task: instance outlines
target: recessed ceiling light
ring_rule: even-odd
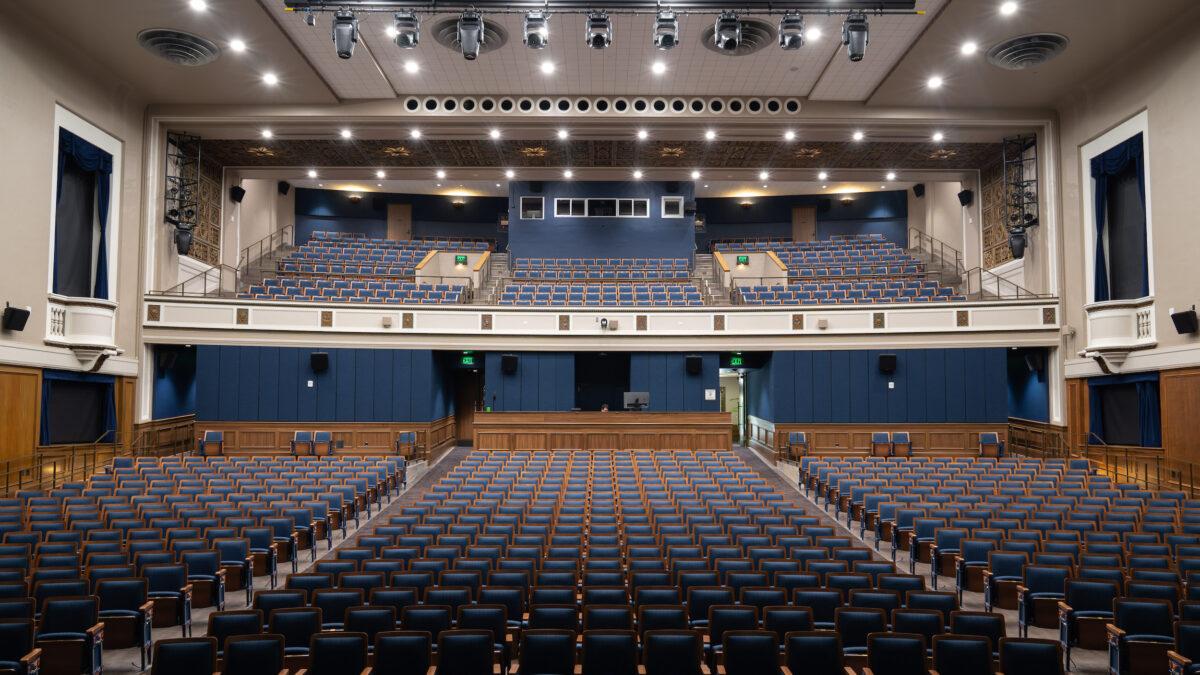
[[[192,10],[200,12],[207,10],[208,8],[207,2],[204,0],[189,0],[189,6]]]
[[[935,75],[928,78],[927,83],[927,88],[935,90],[940,89],[944,83],[944,79],[940,76]]]
[[[822,189],[826,189],[829,187],[826,185],[822,185],[821,187]]]
[[[865,133],[860,130],[854,132],[852,137],[854,141],[863,141],[865,137]]]
[[[828,173],[824,171],[822,171],[818,173],[818,179],[823,181],[828,179]]]
[[[665,73],[667,69],[667,67],[665,63],[661,61],[655,61],[652,65],[651,69],[653,73],[657,75],[661,75]]]
[[[886,175],[886,179],[889,181],[893,181],[897,179],[897,174],[894,172],[888,172]]]
[[[307,173],[308,178],[313,179],[314,179],[318,176],[318,172],[314,169],[310,169]]]
[[[246,43],[240,39],[234,39],[229,42],[229,46],[232,51],[239,53],[246,51],[247,47]]]
[[[975,54],[978,50],[978,44],[973,41],[968,41],[963,43],[960,49],[961,54],[965,56],[969,56]]]
[[[796,132],[789,130],[784,133],[784,141],[794,141],[796,137]]]
[[[634,170],[632,175],[635,180],[640,180],[643,176],[643,172],[640,170]]]
[[[709,188],[709,185],[704,183],[703,188]]]
[[[820,39],[822,35],[822,31],[820,27],[816,26],[811,26],[805,33],[806,39],[809,41],[816,41]]]
[[[269,86],[273,86],[279,84],[279,78],[275,73],[271,72],[267,72],[262,75],[262,79],[263,83]]]
[[[385,33],[389,39],[393,39],[399,35],[399,32],[394,25],[390,25],[385,28]]]
[[[496,182],[495,187],[499,188],[501,187],[501,183],[497,183]]]
[[[437,182],[436,187],[442,187],[442,183],[438,183]]]
[[[701,176],[701,172],[697,170],[693,170],[690,175],[693,180],[699,179]]]
[[[759,172],[758,176],[760,180],[765,181],[769,179],[769,172],[765,170]]]
[[[339,132],[342,139],[350,139],[352,136],[352,131],[346,127]]]
[[[569,169],[563,171],[563,177],[568,179],[573,178],[573,171]]]
[[[501,138],[501,132],[498,128],[494,128],[489,131],[489,137],[494,140],[497,140]]]
[[[505,171],[505,176],[507,179],[511,179],[515,177],[515,171],[510,169]]]
[[[941,131],[936,131],[932,136],[932,140],[935,142],[940,142],[944,140],[944,135]]]
[[[767,184],[763,184],[762,187],[763,188],[765,189],[769,187],[768,186]]]
[[[560,140],[566,140],[569,136],[568,130],[564,129],[559,129],[557,132],[557,138]]]
[[[435,174],[438,179],[444,179],[447,175],[445,171],[438,169]]]
[[[646,140],[648,137],[648,131],[643,129],[638,131],[636,135],[639,140]]]
[[[385,171],[381,170],[376,170],[375,174],[377,178],[382,179],[386,177],[386,175]]]
[[[704,138],[709,141],[715,140],[716,136],[716,132],[713,130],[707,130],[704,135]]]
[[[377,187],[382,187],[382,183],[377,183]]]
[[[262,138],[267,139],[271,139],[273,136],[273,132],[269,129],[262,129],[261,134]]]
[[[883,185],[880,185],[880,189],[885,189],[887,188]]]
[[[406,73],[413,74],[419,72],[420,68],[420,64],[413,60],[407,60],[404,64],[404,69]]]
[[[543,61],[540,65],[540,69],[543,74],[549,75],[554,73],[556,69],[556,65],[550,61]]]
[[[320,187],[322,187],[325,185],[322,183],[318,183],[319,188]]]
[[[999,9],[1000,13],[1005,16],[1010,16],[1014,14],[1018,11],[1018,3],[1010,0],[1002,3]]]

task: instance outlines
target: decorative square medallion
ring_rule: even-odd
[[[648,329],[647,324],[647,315],[636,315],[636,330],[641,331],[645,331]]]
[[[1043,325],[1052,325],[1056,323],[1056,308],[1048,307],[1043,309],[1042,315]]]
[[[156,304],[151,304],[147,306],[147,321],[160,321],[161,313],[161,306]]]
[[[803,330],[805,321],[804,320],[804,314],[792,314],[792,330]]]
[[[402,315],[402,328],[409,329],[413,328],[414,316],[412,312],[403,312]]]
[[[718,314],[713,317],[713,327],[714,331],[725,331],[726,319],[725,315]]]
[[[330,310],[322,310],[320,316],[320,326],[324,328],[332,327],[333,323],[333,312]]]
[[[493,316],[490,314],[481,314],[481,330],[491,330],[493,327]]]
[[[967,327],[970,325],[969,320],[969,312],[965,310],[958,310],[956,313],[956,325],[959,327]]]
[[[237,308],[236,313],[236,323],[239,325],[247,325],[249,322],[249,312],[248,308]]]
[[[885,314],[882,312],[874,312],[873,315],[873,327],[876,329],[881,329],[885,328]]]
[[[566,331],[570,330],[570,315],[558,315],[558,329],[561,331]]]

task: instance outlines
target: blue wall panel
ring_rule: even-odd
[[[517,373],[503,374],[501,367],[501,352],[489,352],[484,355],[485,404],[493,406],[495,411],[569,411],[574,407],[575,377],[574,353],[546,352],[516,352],[518,359]]]
[[[719,355],[713,352],[699,353],[681,353],[635,352],[630,355],[630,391],[645,391],[650,393],[649,411],[694,412],[719,410],[720,402],[716,400],[710,401],[704,400],[705,389],[719,390]],[[689,375],[686,369],[686,358],[689,354],[701,356],[701,374]]]
[[[892,424],[936,422],[1004,422],[1008,416],[1008,400],[1006,394],[1005,349],[856,350],[775,352],[762,369],[748,371],[746,378],[748,414],[779,423],[885,423]],[[897,370],[889,376],[878,371],[878,357],[885,353],[897,354]]]
[[[845,203],[825,195],[801,195],[754,198],[750,207],[742,207],[740,198],[703,198],[697,200],[697,211],[705,216],[705,232],[695,235],[699,249],[706,249],[710,240],[749,237],[792,238],[792,208],[799,206],[816,206],[816,234],[818,239],[826,239],[834,235],[879,234],[903,247],[907,240],[907,193],[902,190],[858,194],[852,202]]]
[[[197,349],[196,416],[201,421],[280,421],[309,422],[430,421],[453,413],[453,380],[444,369],[434,370],[435,353],[425,350],[348,349],[201,346]],[[330,359],[329,370],[316,374],[310,368],[310,354],[315,351],[328,351]]]
[[[1048,384],[1044,370],[1040,373],[1030,372],[1024,357],[1032,351],[1045,355],[1046,349],[1017,349],[1008,351],[1006,370],[1008,382],[1007,400],[1010,416],[1030,420],[1044,422],[1049,420],[1049,400]]]
[[[171,345],[154,345],[154,370],[152,412],[152,419],[162,419],[195,413],[197,392],[196,379],[197,348]],[[162,367],[159,360],[169,354],[174,354],[174,362],[167,368]]]
[[[502,245],[506,236],[498,229],[499,217],[507,208],[507,200],[502,197],[469,197],[461,207],[455,207],[451,198],[445,196],[389,193],[370,193],[356,203],[349,200],[345,191],[297,188],[296,193],[296,244],[307,242],[314,230],[356,232],[377,238],[385,238],[387,233],[387,204],[392,203],[412,204],[412,237],[421,238],[458,237],[495,239]]]

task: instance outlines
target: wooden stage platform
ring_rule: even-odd
[[[473,447],[485,450],[551,450],[560,449],[605,450],[644,449],[657,450],[727,450],[732,448],[730,413],[714,412],[581,412],[508,412],[476,413],[474,417]]]

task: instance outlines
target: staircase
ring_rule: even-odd
[[[926,270],[926,278],[938,281],[941,285],[951,287],[961,293],[965,272],[962,253],[940,240],[934,238],[915,228],[910,228],[909,237],[909,245],[904,252],[921,262]]]
[[[706,305],[725,305],[730,304],[729,293],[722,285],[715,271],[712,254],[702,254],[698,253],[694,255],[691,281],[699,288]]]
[[[244,263],[239,270],[239,280],[242,286],[242,290],[250,286],[259,284],[266,278],[277,275],[279,262],[286,258],[298,248],[293,245],[288,244],[264,252],[260,257]]]
[[[481,305],[493,305],[498,304],[500,295],[504,287],[509,283],[511,275],[509,257],[508,252],[493,252],[489,257],[489,278],[473,295],[472,304]]]

